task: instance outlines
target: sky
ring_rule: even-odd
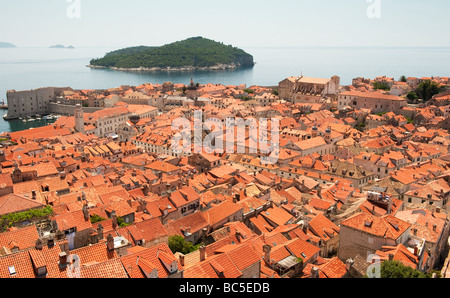
[[[158,46],[195,36],[201,36],[239,47],[362,47],[366,46],[399,47],[450,47],[450,41],[448,37],[450,1],[446,0],[282,0],[275,1],[259,0],[230,0],[226,1],[202,0],[173,0],[169,1],[149,0],[0,0],[0,41],[12,43],[20,47],[47,47],[58,44],[71,45],[78,47],[105,47],[120,48],[139,45]]]

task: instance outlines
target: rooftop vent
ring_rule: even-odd
[[[9,268],[8,266],[8,270],[11,276],[15,275],[17,273],[15,267],[14,266],[10,266]]]

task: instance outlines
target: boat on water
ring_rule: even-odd
[[[56,119],[59,117],[56,115],[49,114],[51,115],[44,116],[43,119],[46,120],[51,120]]]
[[[0,109],[4,109],[7,110],[8,109],[8,105],[4,103],[6,102],[3,100],[1,101],[0,102]]]

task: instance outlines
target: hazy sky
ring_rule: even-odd
[[[57,44],[72,45],[76,47],[123,47],[139,45],[161,45],[194,36],[202,36],[240,47],[331,46],[450,46],[450,41],[448,37],[450,1],[446,0],[282,0],[275,1],[261,0],[230,0],[226,1],[200,0],[183,1],[137,0],[122,1],[112,0],[0,0],[0,41],[11,42],[20,47],[46,47]]]

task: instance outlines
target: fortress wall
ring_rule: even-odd
[[[49,113],[54,114],[63,115],[67,115],[74,116],[75,106],[70,105],[66,105],[55,103],[49,103]],[[96,107],[83,107],[83,113],[92,113],[96,111],[102,110],[104,108]]]
[[[59,92],[69,89],[71,88],[63,88],[47,87],[33,90],[19,91],[11,90],[7,92],[8,113],[6,119],[16,119],[20,117],[47,114],[49,113],[49,105],[51,101],[55,99]]]

